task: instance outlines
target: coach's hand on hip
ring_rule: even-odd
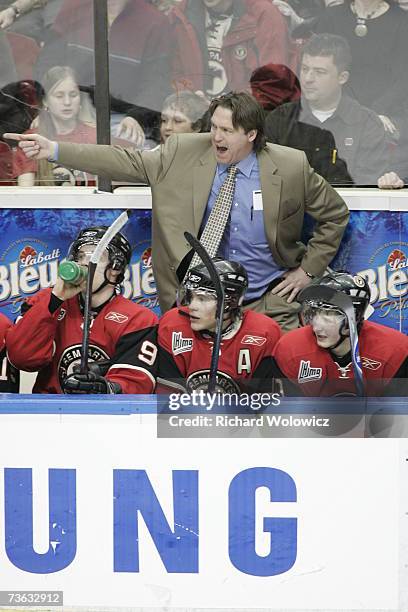
[[[298,267],[283,274],[283,280],[272,289],[272,293],[281,297],[287,296],[287,302],[290,303],[294,301],[299,291],[309,284],[312,279],[305,273],[301,267]]]
[[[37,160],[46,159],[55,159],[55,156],[57,143],[37,134],[4,133],[3,138],[5,139],[18,141],[18,145],[24,152],[27,157]]]

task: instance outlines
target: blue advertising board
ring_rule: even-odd
[[[72,240],[83,227],[98,225],[109,225],[119,214],[120,210],[100,209],[34,209],[2,209],[0,213],[0,311],[14,320],[19,313],[22,301],[40,289],[51,285],[55,282],[58,264],[64,258]],[[367,278],[372,292],[370,319],[408,334],[408,215],[403,212],[379,211],[352,211],[349,223],[338,253],[331,265],[334,270],[342,269],[361,274]],[[126,275],[124,285],[124,296],[155,310],[159,314],[157,294],[151,266],[151,210],[133,210],[129,223],[123,231],[130,241],[133,248],[132,260]]]
[[[408,214],[400,211],[352,211],[349,222],[338,253],[331,265],[336,270],[342,269],[363,275],[369,283],[371,291],[371,306],[373,310],[369,318],[374,321],[394,328],[408,334]]]
[[[86,227],[102,225],[110,225],[119,214],[119,210],[93,209],[60,209],[27,209],[1,210],[0,219],[0,311],[13,320],[18,316],[23,300],[39,290],[55,284],[59,262],[65,258],[70,244],[80,230]],[[151,261],[151,210],[134,210],[123,232],[129,240],[133,250],[131,262],[126,274],[124,284],[124,295],[133,300],[158,312],[159,308]]]

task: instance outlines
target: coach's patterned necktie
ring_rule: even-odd
[[[227,170],[227,177],[221,187],[202,234],[200,238],[201,243],[209,254],[211,258],[215,257],[227,224],[231,209],[235,190],[235,184],[237,169],[233,163]],[[202,263],[198,255],[195,253],[192,259],[188,270]]]

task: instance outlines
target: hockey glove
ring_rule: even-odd
[[[109,381],[103,377],[91,371],[85,374],[75,373],[68,376],[63,382],[63,391],[67,394],[117,394],[121,393],[121,388],[119,384],[114,382]]]

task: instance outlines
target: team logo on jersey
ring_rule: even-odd
[[[188,377],[186,383],[186,389],[188,393],[202,390],[207,391],[209,382],[209,370],[202,370],[195,372]],[[239,394],[240,390],[239,385],[228,375],[223,372],[217,371],[216,378],[215,393],[226,394]]]
[[[114,311],[110,311],[105,315],[105,319],[113,321],[117,323],[122,323],[127,322],[129,318],[125,315],[118,313]]]
[[[298,374],[298,383],[302,383],[315,380],[320,380],[322,377],[322,368],[316,368],[311,366],[309,361],[301,360],[299,369]]]
[[[64,318],[66,314],[66,309],[62,308],[60,308],[60,311],[57,317],[57,318],[58,321],[62,321]]]
[[[193,338],[183,338],[182,332],[172,332],[172,351],[174,355],[177,355],[186,352],[191,352],[193,347]]]
[[[382,363],[378,361],[364,357],[361,358],[362,366],[362,367],[372,370],[377,370],[381,367]]]
[[[252,335],[246,335],[241,339],[241,344],[243,344],[261,346],[266,343],[266,339],[267,338],[258,336]]]
[[[65,349],[60,358],[57,369],[58,376],[61,387],[62,387],[62,383],[65,378],[74,372],[74,365],[80,365],[81,357],[81,344],[76,344]],[[109,359],[109,355],[99,347],[91,344],[88,349],[88,361],[91,362],[100,361]]]

